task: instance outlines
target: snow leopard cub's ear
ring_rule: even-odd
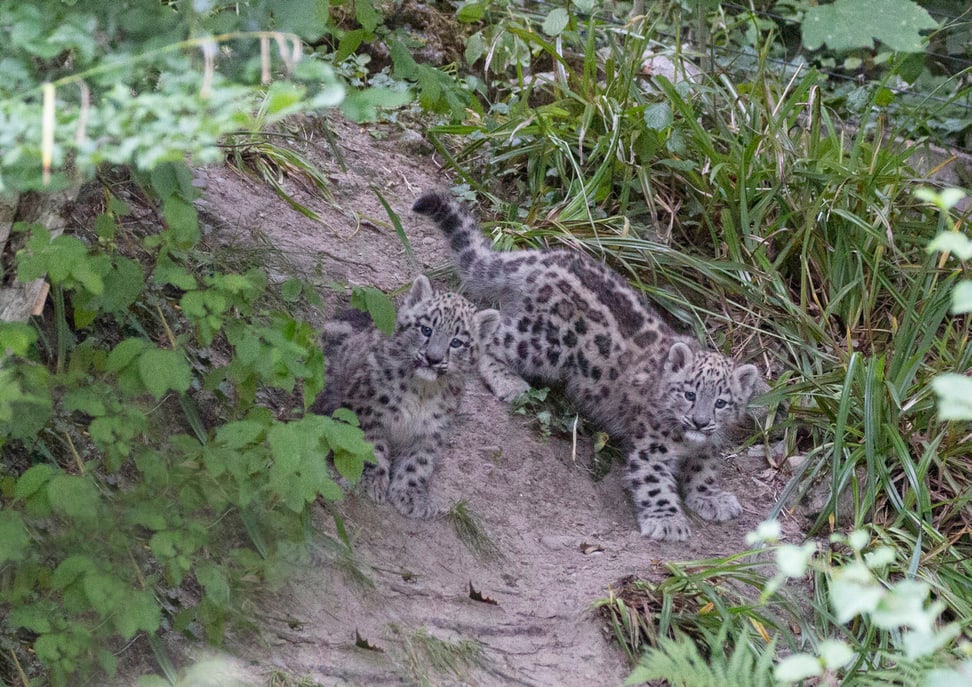
[[[494,309],[487,309],[476,312],[473,319],[474,335],[477,340],[482,343],[486,343],[494,334],[500,323],[500,313]]]
[[[413,307],[418,303],[429,298],[433,295],[433,290],[428,278],[424,275],[419,275],[413,282],[411,287],[407,295],[404,303],[405,307]]]
[[[748,403],[758,385],[762,380],[757,368],[751,364],[740,365],[734,368],[732,375],[732,393],[739,403],[744,404]]]
[[[670,348],[667,354],[663,367],[663,371],[666,376],[683,374],[693,366],[695,356],[692,350],[687,344],[680,342],[676,342]]]

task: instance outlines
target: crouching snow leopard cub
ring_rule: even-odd
[[[585,255],[564,250],[493,252],[471,212],[444,192],[427,192],[416,201],[412,210],[431,217],[447,237],[466,292],[472,299],[497,306],[502,320],[484,347],[479,372],[495,395],[507,401],[529,388],[523,378],[549,383],[562,383],[570,399],[587,415],[623,442],[627,457],[626,485],[630,492],[642,535],[656,539],[685,540],[689,533],[688,522],[679,505],[677,487],[681,484],[685,505],[707,520],[723,521],[737,516],[742,510],[735,496],[717,487],[718,454],[730,429],[740,422],[760,377],[754,365],[738,365],[721,355],[704,349],[691,339],[677,335],[620,275]]]
[[[439,513],[439,507],[429,493],[429,485],[444,435],[460,402],[466,375],[476,368],[482,340],[491,337],[500,317],[495,310],[478,311],[468,300],[455,293],[435,293],[426,277],[418,276],[398,311],[394,334],[390,338],[375,328],[366,314],[353,311],[324,324],[324,348],[328,363],[327,386],[311,407],[312,413],[327,414],[342,406],[355,412],[366,438],[374,444],[375,464],[366,465],[362,480],[369,495],[379,504],[388,499],[403,515],[426,519]]]

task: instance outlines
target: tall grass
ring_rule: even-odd
[[[742,82],[721,74],[675,83],[642,74],[643,52],[651,42],[651,20],[637,27],[602,27],[591,18],[580,31],[563,33],[563,49],[552,56],[550,43],[539,36],[531,43],[566,71],[566,79],[514,80],[498,93],[489,114],[473,125],[439,127],[432,134],[457,175],[478,192],[495,239],[502,246],[560,244],[591,253],[613,265],[684,326],[723,351],[760,363],[770,377],[786,381],[775,397],[788,396],[790,412],[780,424],[791,456],[803,456],[778,504],[767,504],[767,517],[793,507],[813,481],[829,484],[829,503],[808,527],[808,534],[823,533],[840,516],[859,528],[869,523],[902,553],[900,574],[928,579],[967,631],[972,624],[967,589],[972,576],[970,435],[966,426],[938,421],[928,381],[939,372],[969,370],[972,360],[967,319],[949,315],[950,290],[960,271],[946,269],[924,250],[942,221],[911,195],[920,178],[908,163],[911,153],[877,101],[871,103],[865,120],[847,124],[824,101],[821,76],[813,71],[778,72],[762,64]],[[745,585],[752,570],[726,560],[700,563],[703,573]],[[817,600],[814,619],[825,630],[834,627],[824,604]],[[698,621],[670,615],[661,618],[684,628]],[[709,600],[725,619],[735,606],[719,607],[720,592]],[[619,634],[632,634],[631,623],[617,625]],[[881,651],[861,638],[861,651]],[[516,34],[531,42],[529,30]]]

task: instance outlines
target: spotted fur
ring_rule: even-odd
[[[434,293],[426,276],[417,277],[398,312],[394,334],[389,338],[375,328],[365,314],[352,311],[325,324],[324,348],[328,363],[327,389],[314,401],[311,411],[328,415],[340,406],[354,410],[367,439],[374,444],[375,463],[366,466],[363,479],[367,492],[378,503],[388,500],[405,516],[429,519],[441,510],[428,489],[435,467],[436,457],[461,398],[466,374],[475,370],[481,348],[480,341],[491,336],[499,320],[496,310],[477,311],[474,305],[456,293]]]
[[[412,210],[431,217],[447,237],[466,292],[475,301],[496,305],[502,320],[485,346],[479,365],[480,374],[496,396],[508,401],[530,387],[524,378],[545,383],[560,383],[580,410],[624,443],[627,456],[626,482],[642,534],[653,539],[685,540],[690,529],[678,499],[679,481],[686,505],[707,520],[724,521],[742,512],[736,497],[718,487],[718,457],[729,430],[739,423],[760,376],[753,365],[736,365],[731,359],[704,349],[687,337],[677,335],[620,275],[585,255],[565,250],[494,252],[470,211],[443,192],[428,192],[417,200]]]

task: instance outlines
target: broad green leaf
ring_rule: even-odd
[[[32,344],[36,341],[37,335],[36,330],[32,327],[24,323],[0,321],[0,356],[5,353],[20,356],[25,356],[28,352]]]
[[[277,28],[281,30],[288,31],[298,34],[302,38],[309,41],[315,41],[321,38],[328,26],[328,4],[319,0],[287,0],[283,2],[275,2],[272,6]]]
[[[40,464],[31,467],[23,473],[17,481],[14,494],[16,499],[25,499],[31,496],[48,483],[54,474],[61,474],[54,467],[44,464]]]
[[[547,16],[544,20],[541,27],[544,33],[551,36],[556,36],[562,33],[566,28],[569,22],[569,15],[566,9],[562,8],[554,8]]]
[[[161,611],[152,593],[146,590],[137,590],[128,594],[113,617],[115,628],[124,640],[132,639],[138,631],[153,633],[161,626]]]
[[[0,566],[10,561],[19,561],[24,559],[29,548],[30,540],[26,527],[20,514],[12,509],[0,510]]]
[[[181,266],[176,264],[166,255],[159,258],[152,273],[152,280],[159,284],[169,284],[185,291],[189,291],[195,289],[198,285],[194,276]]]
[[[165,220],[176,246],[185,249],[191,248],[200,238],[197,212],[192,204],[175,195],[171,195],[163,199],[163,213]]]
[[[225,575],[220,567],[214,564],[204,563],[196,570],[196,578],[204,589],[208,598],[218,607],[223,608],[229,604],[230,598],[230,589]]]
[[[372,0],[354,0],[355,13],[355,17],[364,29],[370,34],[374,33],[382,18],[381,14],[376,9]]]
[[[657,131],[665,129],[671,126],[673,122],[673,114],[670,105],[666,102],[662,102],[650,105],[644,110],[644,120],[645,124],[648,129]]]
[[[15,628],[24,628],[37,633],[49,633],[52,629],[48,611],[40,605],[28,604],[28,605],[11,608],[6,621],[9,625]]]
[[[474,0],[469,2],[466,2],[459,7],[456,13],[456,19],[462,23],[473,23],[481,20],[485,15],[485,4],[479,0]]]
[[[47,486],[47,495],[54,510],[67,516],[81,521],[85,523],[95,520],[98,514],[98,505],[100,498],[98,490],[88,478],[79,476],[61,474],[53,477]]]
[[[182,352],[165,349],[161,349],[152,347],[144,351],[139,357],[138,366],[142,381],[146,388],[157,400],[162,398],[170,389],[180,393],[188,390],[192,380],[190,368]]]
[[[909,627],[918,631],[930,631],[936,621],[936,615],[924,607],[931,590],[927,583],[911,580],[902,580],[890,588],[871,612],[870,618],[878,627],[891,630],[900,627]]]
[[[215,439],[217,443],[231,449],[237,449],[258,442],[267,428],[264,423],[248,420],[240,420],[223,425],[217,430]]]
[[[938,28],[938,24],[926,10],[911,0],[837,0],[833,3],[808,7],[802,25],[804,47],[814,51],[825,44],[832,50],[841,51],[873,47],[873,40],[877,39],[896,52],[912,53],[924,51],[926,42],[919,32]]]
[[[130,365],[149,344],[144,339],[134,338],[130,338],[122,341],[114,347],[108,356],[106,368],[108,372],[117,373]]]
[[[274,81],[270,86],[267,93],[265,105],[267,113],[274,116],[282,116],[290,112],[296,111],[296,108],[300,103],[303,98],[305,91],[304,87],[285,81]]]
[[[122,581],[115,576],[101,573],[92,573],[85,575],[82,581],[84,592],[93,610],[97,612],[101,617],[105,617],[112,613],[123,604],[126,589]]]
[[[96,572],[97,568],[93,560],[89,557],[83,554],[77,554],[67,558],[59,564],[52,574],[50,582],[52,588],[56,590],[62,590],[73,583],[80,577],[87,574]]]

